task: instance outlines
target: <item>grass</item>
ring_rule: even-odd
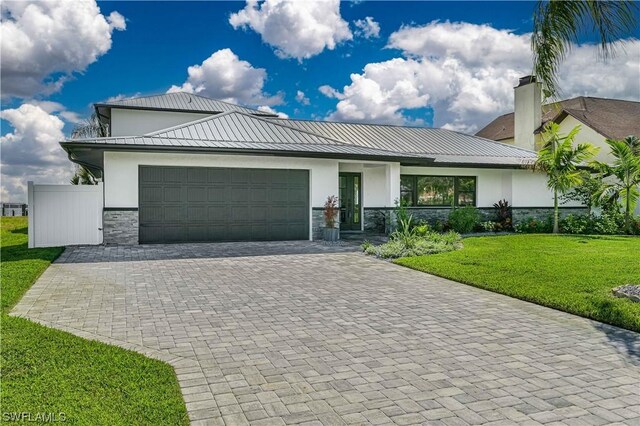
[[[45,327],[24,319],[8,316],[9,311],[63,249],[59,248],[27,249],[27,222],[25,217],[2,218],[0,239],[1,255],[1,348],[0,357],[2,376],[1,396],[2,413],[25,412],[34,416],[38,413],[65,413],[66,424],[117,425],[158,425],[167,424],[176,425],[189,424],[186,410],[173,368],[167,364],[121,348],[83,339],[65,332]]]
[[[535,235],[511,235],[468,238],[464,240],[464,248],[458,251],[433,255],[398,259],[396,263],[418,270],[584,317],[640,332],[640,303],[612,296],[612,288],[625,284],[640,284],[640,237],[610,237]]]

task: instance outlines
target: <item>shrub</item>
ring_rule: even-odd
[[[573,234],[586,234],[593,233],[593,217],[589,215],[574,215],[570,214],[560,221],[560,229],[562,233]]]
[[[443,234],[432,232],[428,232],[423,236],[419,236],[414,232],[405,233],[395,232],[388,243],[377,246],[371,244],[363,245],[363,251],[367,254],[387,259],[412,256],[418,256],[453,251],[462,247],[462,243],[460,235],[454,232],[450,232]]]
[[[405,230],[412,227],[413,221],[413,217],[408,211],[405,201],[401,200],[401,201],[395,200],[395,207],[394,211],[396,220],[396,230]]]
[[[480,227],[486,232],[494,232],[497,230],[497,226],[500,225],[496,222],[490,221],[485,221],[480,224]]]
[[[496,203],[495,202],[493,206],[496,212],[496,222],[495,231],[508,231],[513,229],[512,224],[512,210],[507,200],[501,200]]]
[[[325,226],[328,228],[335,228],[336,219],[339,211],[338,200],[337,196],[328,196],[325,202],[323,215],[324,213]]]
[[[551,233],[553,229],[553,218],[550,214],[545,220],[541,220],[534,218],[529,217],[520,223],[516,224],[514,228],[516,232],[523,233]]]
[[[452,229],[457,232],[463,234],[472,232],[477,227],[480,222],[481,215],[479,210],[472,206],[465,206],[451,212],[449,216],[449,223]]]

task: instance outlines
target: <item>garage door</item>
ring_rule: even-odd
[[[139,166],[139,197],[140,243],[214,242],[222,241],[300,240],[309,238],[309,175],[307,170],[227,168],[181,167]]]

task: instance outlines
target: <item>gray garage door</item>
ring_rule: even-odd
[[[139,197],[140,243],[163,243],[229,241],[290,240],[309,239],[309,176],[307,170],[181,167],[139,166]]]

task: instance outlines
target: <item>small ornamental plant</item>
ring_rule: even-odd
[[[333,195],[332,196],[328,196],[326,201],[324,205],[324,216],[325,224],[326,228],[335,228],[336,220],[337,215],[339,210],[338,204],[338,200],[337,196]]]

